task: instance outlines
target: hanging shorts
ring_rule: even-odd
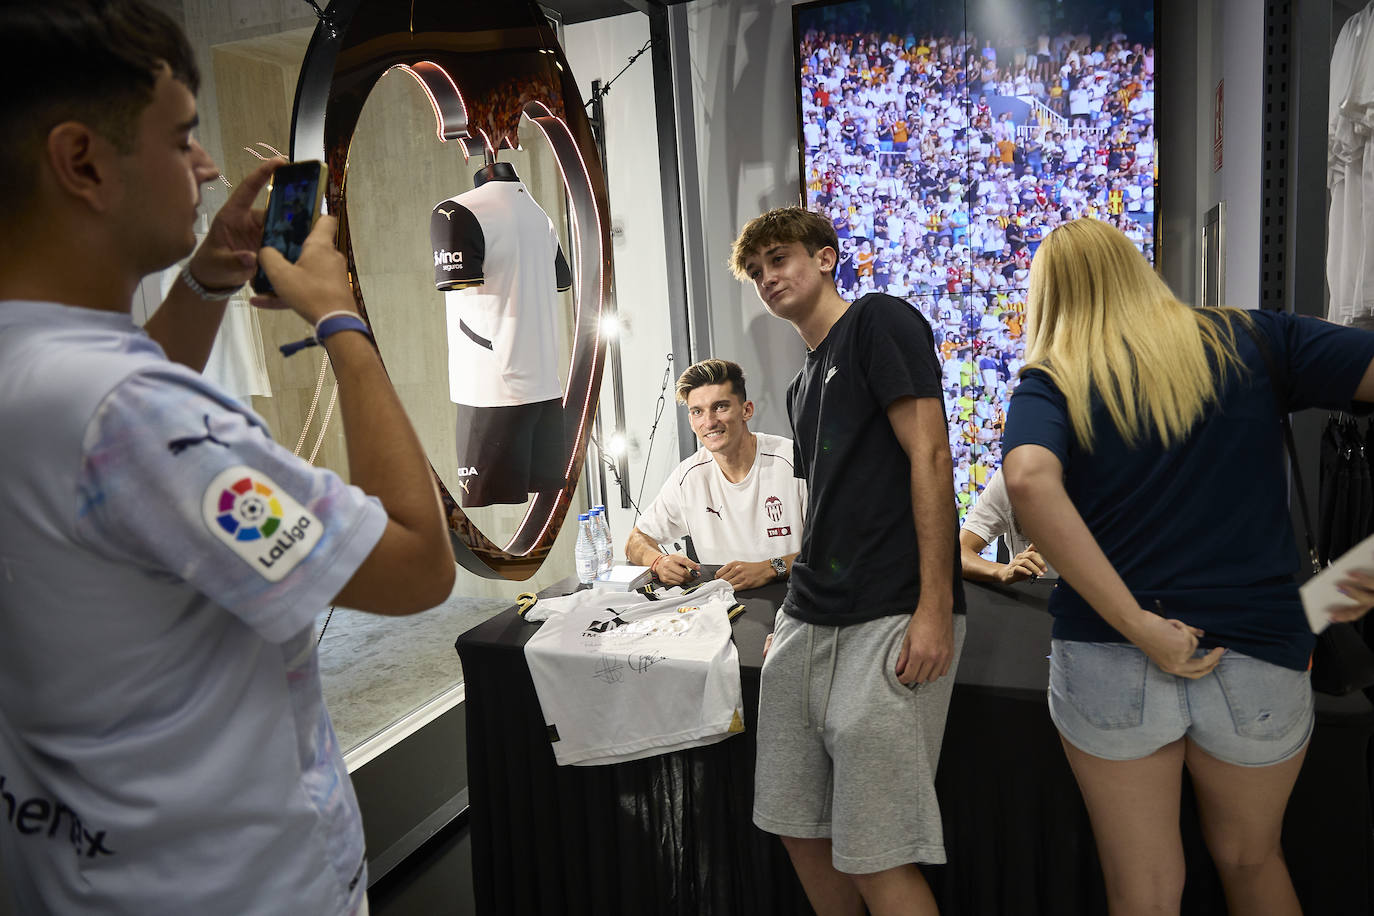
[[[457,406],[456,446],[459,469],[458,485],[453,494],[463,508],[502,504],[525,503],[530,494],[564,488],[569,454],[564,427],[564,413],[561,398],[528,404],[494,407]]]

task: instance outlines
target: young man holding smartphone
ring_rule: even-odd
[[[936,914],[938,906],[915,863],[944,863],[945,853],[934,779],[964,626],[950,457],[938,360],[930,327],[915,307],[877,292],[850,303],[840,296],[833,280],[839,244],[830,221],[797,206],[770,211],[747,224],[734,244],[731,266],[738,279],[751,281],[769,313],[793,323],[807,347],[806,360],[787,392],[797,473],[807,480],[810,502],[802,540],[762,672],[753,822],[782,839],[814,910],[823,916],[869,912],[877,916]]]
[[[316,614],[332,602],[379,613],[404,615],[438,604],[449,594],[455,573],[446,527],[425,456],[355,311],[331,217],[321,218],[294,265],[260,245],[263,213],[251,206],[278,163],[265,164],[239,183],[162,306],[141,331],[130,320],[131,297],[142,278],[191,254],[201,187],[219,173],[195,139],[197,71],[185,38],[170,18],[136,0],[25,0],[0,10],[0,122],[7,138],[0,159],[0,421],[0,702],[0,855],[19,913],[365,913],[367,876],[359,811],[321,694],[313,628]],[[352,486],[273,443],[262,421],[200,377],[229,294],[251,277],[260,259],[280,298],[263,303],[291,308],[322,338],[338,377]]]

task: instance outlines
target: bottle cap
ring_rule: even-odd
[[[589,513],[580,513],[578,516],[579,521],[588,521],[590,517]]]

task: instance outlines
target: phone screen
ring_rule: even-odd
[[[275,171],[266,212],[262,244],[277,249],[291,262],[295,262],[319,212],[324,169],[319,161],[302,161],[281,166]],[[260,266],[252,282],[252,288],[259,293],[273,293],[270,282]]]

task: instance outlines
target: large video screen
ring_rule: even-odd
[[[849,300],[878,290],[907,300],[929,319],[940,352],[961,520],[1001,464],[1001,432],[1010,394],[1024,357],[1024,308],[1030,261],[1046,233],[1066,221],[1087,215],[1119,226],[1153,263],[1156,239],[1155,8],[1153,0],[824,0],[794,7],[802,197],[806,207],[831,216],[842,244],[836,283]]]

